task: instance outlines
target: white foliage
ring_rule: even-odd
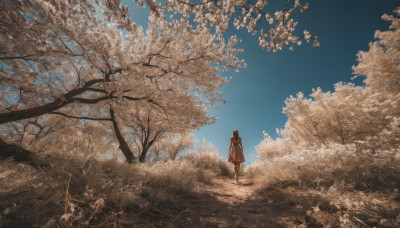
[[[314,89],[309,98],[304,97],[303,93],[299,92],[296,97],[291,96],[285,100],[286,107],[282,111],[288,116],[288,120],[279,138],[273,140],[264,132],[264,139],[256,148],[262,160],[267,161],[275,158],[284,158],[293,153],[293,159],[297,164],[301,163],[301,159],[313,156],[306,151],[317,151],[322,155],[340,147],[339,145],[354,147],[356,146],[363,150],[367,150],[373,153],[378,152],[384,154],[388,151],[399,150],[400,142],[400,76],[399,66],[400,48],[399,44],[400,36],[400,18],[392,16],[384,15],[384,19],[392,22],[391,30],[383,32],[377,31],[375,37],[379,40],[370,44],[370,50],[366,52],[359,52],[358,59],[359,64],[354,68],[354,73],[365,76],[365,86],[356,86],[351,83],[336,83],[334,92],[323,92],[320,88]],[[395,12],[400,16],[400,7]],[[342,152],[347,150],[350,152],[355,150],[341,149]]]
[[[298,23],[294,20],[296,13],[301,13],[308,8],[308,3],[301,4],[299,0],[289,1],[282,1],[284,7],[277,9],[272,9],[266,0],[251,1],[247,0],[225,0],[217,1],[213,0],[207,1],[197,0],[193,1],[187,0],[165,0],[161,1],[153,0],[146,0],[147,3],[154,15],[158,16],[170,13],[172,13],[171,18],[183,18],[186,22],[191,21],[198,26],[209,26],[214,28],[217,33],[225,32],[231,24],[237,29],[245,29],[254,35],[258,34],[259,40],[259,47],[276,52],[286,46],[292,49],[294,44],[303,38],[308,43],[310,39],[314,39],[313,46],[320,46],[316,36],[312,38],[309,32],[304,31],[304,36],[297,35],[294,31]],[[143,4],[140,0],[138,4]]]
[[[128,117],[138,111],[136,107],[142,107],[136,120],[144,118],[143,109],[151,116],[151,126],[162,127],[164,133],[179,133],[213,123],[213,118],[208,116],[207,107],[223,100],[220,88],[228,81],[220,75],[222,71],[244,67],[244,62],[236,58],[239,51],[234,46],[239,42],[234,36],[226,40],[218,33],[213,35],[208,27],[199,25],[194,27],[183,19],[168,21],[161,16],[151,15],[146,32],[131,21],[126,7],[121,6],[118,1],[34,1],[3,1],[0,16],[3,25],[0,32],[1,49],[0,54],[0,123],[5,123],[1,128],[7,128],[7,132],[20,130],[13,130],[24,126],[14,126],[18,121],[23,123],[32,118],[40,119],[45,122],[58,122],[68,118],[79,119],[69,127],[81,127],[81,120],[100,121],[106,128],[110,128],[110,107],[116,112],[116,117],[124,119],[123,123],[134,123]],[[7,137],[7,133],[1,132]]]
[[[390,27],[393,30],[383,31],[375,31],[375,38],[379,40],[370,43],[370,48],[368,52],[360,51],[357,55],[359,64],[353,68],[356,74],[366,76],[365,83],[375,89],[380,90],[390,91],[394,93],[400,93],[400,22],[400,18],[395,16],[384,14],[381,18],[392,23]],[[393,11],[400,17],[400,7]]]

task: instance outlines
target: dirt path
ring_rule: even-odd
[[[264,224],[265,218],[264,214],[267,208],[264,207],[257,201],[262,199],[256,196],[257,185],[250,180],[241,178],[239,185],[232,179],[216,179],[213,187],[208,190],[208,193],[219,201],[218,203],[208,202],[210,209],[214,209],[216,211],[214,219],[210,217],[208,221],[213,223],[218,226],[225,227],[260,227],[261,224]]]
[[[185,222],[183,226],[188,227],[297,227],[305,227],[292,216],[285,216],[284,210],[289,209],[287,203],[287,198],[279,192],[275,192],[271,191],[267,193],[257,184],[246,178],[241,177],[240,184],[236,184],[233,179],[216,179],[213,184],[206,190],[205,194],[200,197],[194,202],[189,202],[192,206],[187,216],[184,216]]]

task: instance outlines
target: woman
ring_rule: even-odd
[[[240,168],[240,163],[245,161],[243,152],[243,148],[242,144],[241,139],[237,130],[235,129],[233,132],[231,138],[230,136],[230,141],[229,154],[228,161],[234,164],[234,168],[235,174],[236,183],[239,183],[239,177],[238,179]]]

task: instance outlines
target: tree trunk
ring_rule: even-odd
[[[145,159],[148,151],[150,147],[144,147],[140,155],[139,160],[141,163],[145,162]]]
[[[171,160],[175,160],[176,157],[179,152],[179,150],[175,150],[177,151],[174,151],[170,157]]]
[[[119,142],[119,148],[122,152],[124,155],[128,163],[132,163],[135,159],[135,157],[133,153],[129,147],[126,141],[122,135],[118,126],[117,120],[116,120],[114,112],[112,108],[110,106],[110,110],[111,120],[113,124],[114,131]]]

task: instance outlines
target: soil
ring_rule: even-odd
[[[223,178],[214,180],[213,184],[206,189],[204,193],[196,197],[189,197],[185,198],[185,204],[187,209],[179,214],[175,219],[176,223],[170,225],[182,227],[281,227],[307,227],[306,214],[304,207],[299,204],[305,202],[305,198],[295,196],[298,192],[289,193],[296,190],[290,187],[290,182],[288,186],[280,186],[277,188],[262,188],[261,184],[255,183],[251,180],[243,177],[238,185],[233,179]]]

